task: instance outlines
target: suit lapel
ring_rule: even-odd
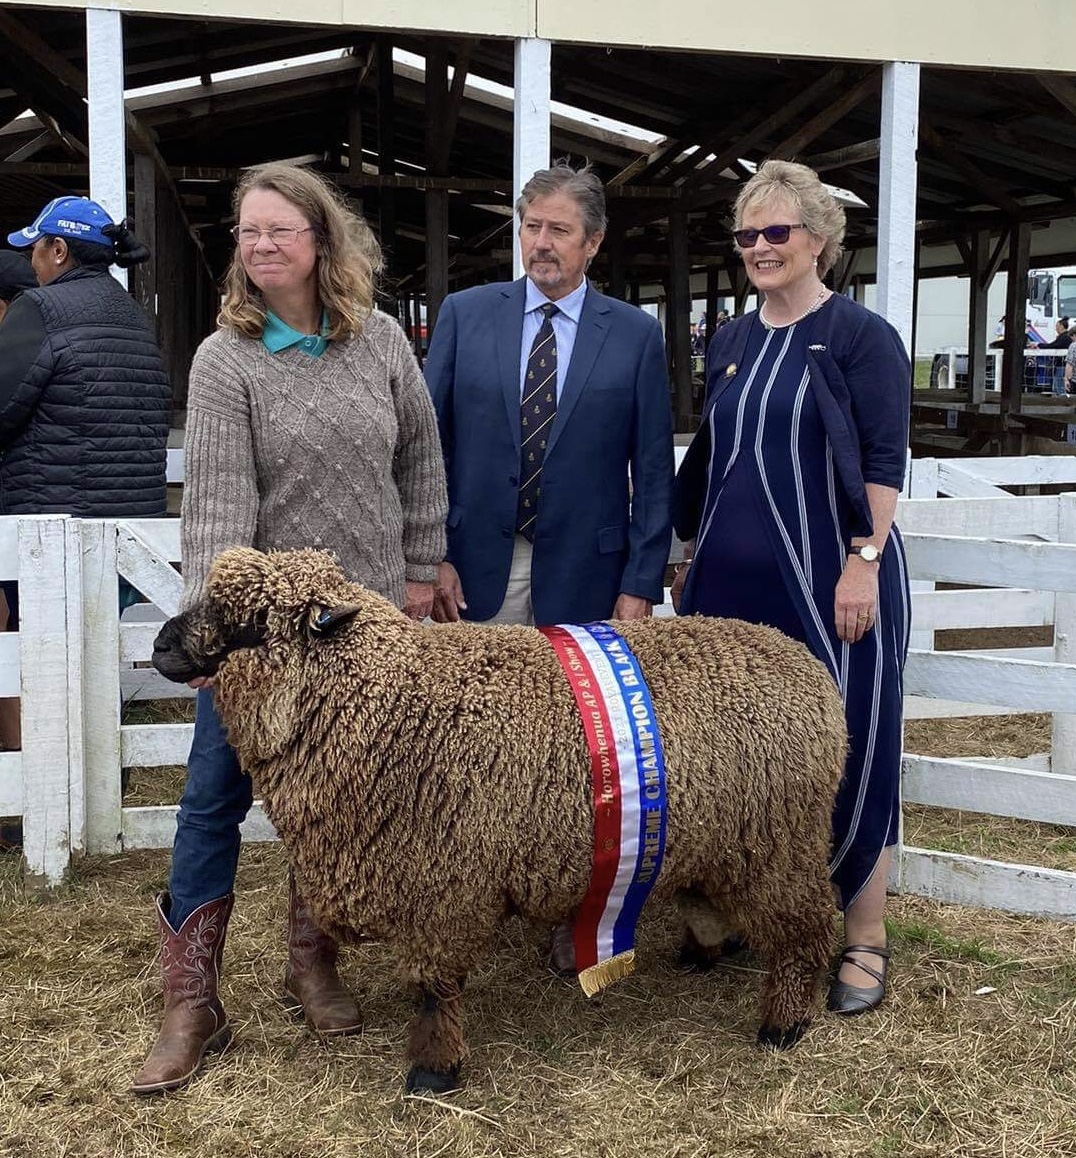
[[[589,284],[584,300],[570,362],[557,408],[546,452],[547,457],[552,451],[561,432],[585,387],[595,362],[608,336],[611,322],[611,310],[604,296],[597,291]]]
[[[495,325],[497,361],[497,372],[501,385],[510,428],[513,433],[517,455],[520,447],[520,374],[523,319],[525,299],[525,279],[519,279],[502,287]]]

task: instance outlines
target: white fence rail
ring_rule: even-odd
[[[913,597],[915,631],[927,646],[912,650],[905,673],[908,715],[1054,712],[1052,752],[1033,762],[936,759],[908,753],[904,757],[904,797],[910,802],[1076,826],[1076,688],[1076,494],[1016,497],[1000,488],[1057,483],[1076,487],[1076,460],[1056,459],[917,461],[899,512],[913,580],[929,589],[937,581],[976,586],[965,590],[919,590]],[[27,881],[50,885],[63,877],[72,854],[169,847],[174,831],[175,806],[122,807],[121,768],[184,764],[192,731],[191,724],[121,724],[121,701],[188,694],[147,667],[157,623],[117,613],[119,574],[145,593],[158,608],[157,622],[177,607],[180,591],[178,521],[77,521],[58,515],[0,519],[0,579],[20,580],[20,631],[0,636],[0,696],[22,694],[24,751],[0,754],[0,815],[23,816]],[[894,863],[894,888],[950,900],[1076,920],[1076,874],[994,862],[902,846]],[[996,652],[939,652],[932,650],[933,631],[951,628],[1053,626],[1054,647]],[[964,474],[1000,491],[991,497],[937,498],[967,485]],[[256,807],[243,830],[247,839],[274,839],[273,829]]]

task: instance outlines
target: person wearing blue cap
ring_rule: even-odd
[[[4,249],[0,254],[0,322],[4,317],[10,303],[23,290],[36,287],[37,281],[30,264],[22,256]],[[17,698],[0,698],[0,750],[17,750],[21,745],[19,702]],[[13,588],[14,584],[0,583],[0,632],[14,630],[13,617],[7,596],[9,587]],[[0,823],[0,848],[13,841],[12,836],[15,828]]]
[[[148,260],[149,252],[123,224],[117,225],[99,204],[85,197],[65,196],[49,202],[32,224],[7,236],[9,245],[29,252],[29,258],[0,251],[0,298],[5,301],[0,326],[0,515],[65,513],[80,517],[159,517],[166,514],[166,447],[171,411],[171,391],[157,342],[143,310],[108,272],[111,264],[127,267]],[[5,708],[2,742],[9,747],[19,747],[18,720]],[[12,628],[17,628],[17,591],[13,582],[1,584]],[[125,605],[140,597],[121,579],[121,602]]]
[[[51,200],[30,225],[7,236],[10,246],[28,250],[37,287],[25,289],[11,304],[0,330],[0,515],[66,513],[81,517],[154,517],[166,514],[166,447],[172,395],[155,336],[142,309],[108,272],[111,264],[127,267],[148,260],[149,252],[124,225],[117,225],[99,204],[87,198],[68,196]]]

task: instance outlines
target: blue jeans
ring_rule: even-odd
[[[253,802],[252,781],[243,774],[216,710],[211,689],[200,689],[197,694],[195,732],[188,760],[186,783],[178,813],[169,886],[171,905],[167,920],[177,932],[187,917],[201,905],[229,894],[233,890],[240,848],[240,826]]]

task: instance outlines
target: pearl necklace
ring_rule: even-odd
[[[777,328],[784,328],[795,324],[819,309],[826,299],[828,292],[826,286],[822,285],[817,296],[809,307],[799,315],[784,323],[778,324],[772,323],[764,316],[765,304],[760,308],[758,315],[759,319],[767,330],[773,330]]]

